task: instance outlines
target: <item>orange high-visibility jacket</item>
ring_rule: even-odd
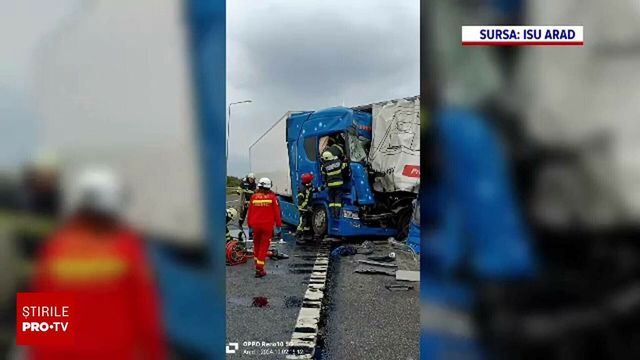
[[[31,347],[29,359],[165,359],[167,355],[166,346],[161,324],[158,298],[141,240],[137,234],[128,228],[120,227],[106,231],[98,231],[82,221],[76,220],[63,226],[44,244],[37,261],[32,290],[40,292],[68,292],[74,294],[76,307],[75,342],[73,346],[50,347]]]
[[[261,192],[256,192],[251,198],[249,202],[248,217],[248,223],[249,227],[254,228],[258,227],[263,228],[271,228],[275,226],[282,227],[282,223],[279,203],[276,195],[272,192],[265,193]]]

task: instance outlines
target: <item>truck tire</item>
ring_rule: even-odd
[[[401,211],[397,213],[396,218],[396,228],[399,229],[395,239],[402,241],[406,239],[408,235],[412,217],[412,209],[408,208]]]
[[[328,226],[328,216],[326,208],[322,206],[317,206],[313,208],[312,217],[311,223],[314,234],[315,235],[320,238],[324,237],[326,235]]]

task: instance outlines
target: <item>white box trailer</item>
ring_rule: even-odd
[[[418,192],[420,180],[420,96],[398,99],[372,104],[372,124],[373,134],[369,156],[369,161],[373,170],[383,173],[383,177],[377,178],[373,186],[374,190],[391,192],[400,191]]]
[[[585,46],[573,49],[555,49],[543,48],[526,50],[522,55],[523,63],[520,69],[522,102],[525,107],[527,129],[534,139],[543,144],[573,149],[580,157],[580,166],[568,166],[543,169],[539,174],[536,211],[545,222],[568,224],[572,217],[592,227],[603,227],[615,225],[637,225],[640,221],[640,143],[637,138],[640,133],[640,104],[635,100],[640,92],[640,74],[637,70],[640,54],[637,47],[640,24],[638,20],[638,2],[633,0],[620,0],[613,7],[607,2],[571,0],[558,7],[554,0],[542,0],[528,3],[529,23],[554,23],[583,24],[589,31],[589,38]],[[574,11],[577,5],[581,11]]]
[[[267,177],[271,179],[273,184],[273,191],[279,195],[288,196],[292,196],[288,151],[286,140],[286,132],[287,120],[293,112],[289,111],[249,147],[250,159],[250,169],[256,176],[256,178]]]
[[[36,97],[42,122],[39,133],[43,147],[57,156],[62,164],[63,187],[68,188],[79,170],[86,165],[103,165],[114,169],[123,180],[130,196],[126,214],[129,221],[143,231],[187,245],[203,243],[203,197],[192,98],[192,92],[182,4],[173,0],[144,0],[132,2],[101,2],[82,8],[72,22],[59,29],[40,50],[36,70]],[[145,16],[150,8],[154,9],[153,16]]]

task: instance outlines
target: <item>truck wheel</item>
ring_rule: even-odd
[[[328,221],[328,217],[326,209],[322,206],[318,206],[313,209],[312,218],[312,229],[315,235],[319,237],[323,237],[327,233]]]
[[[396,221],[396,225],[398,232],[396,236],[397,240],[404,240],[408,236],[412,215],[412,211],[410,208],[401,211],[397,214]]]

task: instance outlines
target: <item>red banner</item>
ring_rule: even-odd
[[[404,169],[403,170],[402,175],[409,177],[419,178],[420,176],[420,166],[418,165],[405,165]]]
[[[74,298],[71,294],[65,293],[26,292],[24,293],[17,293],[16,318],[16,345],[71,345],[74,341],[74,321],[73,323],[75,302]]]

